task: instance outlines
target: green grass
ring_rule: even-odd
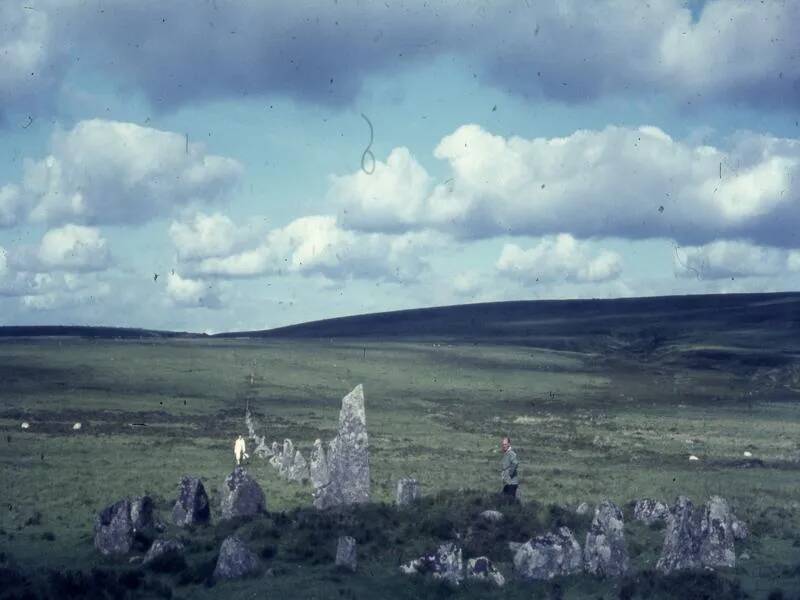
[[[786,387],[754,387],[754,369],[727,363],[716,368],[688,368],[677,351],[644,359],[625,352],[601,354],[593,346],[584,353],[513,344],[364,340],[241,340],[199,339],[143,340],[19,339],[0,343],[0,584],[20,570],[36,590],[88,590],[182,597],[251,597],[254,593],[307,598],[566,597],[688,597],[687,587],[651,573],[664,532],[628,522],[629,548],[641,575],[609,583],[582,576],[541,584],[511,583],[502,594],[475,584],[455,592],[433,582],[399,575],[396,567],[458,532],[463,542],[478,510],[496,505],[500,435],[510,434],[522,462],[524,506],[508,509],[511,518],[497,531],[475,531],[464,549],[468,555],[489,554],[509,579],[512,574],[506,540],[520,541],[567,518],[580,534],[589,525],[562,508],[609,498],[622,505],[649,495],[669,501],[684,493],[700,505],[711,493],[725,496],[755,534],[736,548],[752,555],[732,572],[695,577],[689,587],[716,597],[735,597],[738,589],[758,599],[780,586],[786,593],[800,588],[800,409],[796,392]],[[254,458],[249,468],[265,489],[270,515],[251,522],[180,532],[188,544],[187,567],[177,573],[140,572],[135,565],[103,559],[92,549],[91,528],[96,511],[121,497],[145,493],[155,495],[166,518],[181,475],[202,476],[218,508],[218,488],[232,468],[234,435],[244,431],[244,409],[248,402],[269,441],[290,438],[307,454],[315,437],[333,437],[341,398],[358,383],[364,384],[371,453],[373,503],[346,514],[318,515],[310,507],[311,487],[283,481],[267,463]],[[265,572],[257,578],[207,587],[205,582],[222,537],[236,529],[264,556]],[[359,541],[360,570],[353,577],[337,572],[331,563],[337,534],[353,534]],[[413,512],[396,512],[390,505],[398,477],[417,476],[427,500]],[[742,468],[744,449],[763,461],[764,467]],[[16,594],[25,585],[13,582],[6,588]]]

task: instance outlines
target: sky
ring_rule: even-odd
[[[0,3],[0,325],[97,325],[209,332],[262,329],[344,315],[485,301],[625,297],[683,294],[794,291],[800,288],[800,41],[800,0],[633,0],[397,1],[115,0],[10,0]]]

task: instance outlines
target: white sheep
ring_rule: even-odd
[[[82,426],[83,425],[79,422],[77,422],[73,425],[72,429],[75,430],[80,430]]]
[[[29,429],[30,426],[28,422],[24,422],[21,424],[21,428],[24,429]]]
[[[690,461],[698,461],[699,459],[698,457],[694,455],[690,455],[689,458]]]
[[[752,457],[752,453],[749,451],[744,451],[743,456],[746,457]]]

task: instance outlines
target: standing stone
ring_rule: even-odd
[[[184,476],[181,480],[178,487],[178,497],[172,511],[172,518],[174,523],[179,526],[186,526],[209,523],[210,517],[210,507],[208,497],[202,483],[199,478]]]
[[[261,458],[265,459],[273,456],[273,452],[271,450],[266,444],[264,437],[258,437],[256,447],[254,453]]]
[[[480,557],[469,559],[467,564],[466,575],[467,579],[476,579],[482,581],[489,581],[500,587],[504,586],[505,580],[502,574],[498,571],[487,557]]]
[[[215,579],[233,579],[243,577],[257,571],[259,567],[259,561],[257,556],[236,536],[230,536],[223,541],[221,546],[219,555],[213,575]]]
[[[236,467],[232,473],[226,478],[222,489],[221,510],[221,519],[228,519],[243,516],[252,516],[266,511],[266,501],[262,488],[247,472],[243,467]]]
[[[146,496],[131,499],[125,498],[105,508],[97,515],[94,525],[94,545],[103,555],[116,555],[128,553],[132,548],[136,534],[155,526],[152,498]]]
[[[548,580],[559,575],[568,575],[578,573],[583,569],[583,555],[579,544],[568,527],[560,527],[557,532],[536,537],[518,548],[513,558],[514,568],[521,578],[527,580]]]
[[[363,385],[359,385],[343,399],[339,417],[338,435],[330,442],[327,461],[330,482],[316,490],[314,504],[319,510],[334,506],[369,502],[370,495],[370,479],[368,438],[365,415]]]
[[[288,476],[290,470],[294,462],[295,456],[295,452],[292,440],[288,439],[284,439],[283,448],[280,461],[278,467],[280,473],[285,476]]]
[[[288,472],[287,476],[290,481],[303,482],[307,481],[309,478],[309,469],[308,464],[301,452],[297,449],[293,463]]]
[[[585,568],[588,573],[605,577],[615,577],[623,575],[629,570],[629,560],[624,535],[622,511],[612,502],[606,499],[595,510],[594,518],[587,536],[584,551],[584,558]]]
[[[734,546],[733,516],[726,500],[718,496],[712,496],[704,507],[700,523],[701,542],[700,547],[700,560],[703,565],[711,567],[735,567],[736,558]]]
[[[648,525],[651,525],[659,520],[666,519],[669,514],[669,508],[666,503],[650,498],[637,500],[634,510],[634,519],[643,522]]]
[[[326,486],[330,481],[327,463],[324,448],[320,439],[315,439],[314,446],[310,458],[310,477],[313,487],[316,489]]]
[[[335,563],[336,566],[350,571],[355,573],[357,566],[356,541],[353,537],[347,536],[341,536],[338,539]]]
[[[406,506],[411,504],[420,498],[421,495],[419,482],[415,479],[411,478],[402,478],[397,482],[396,497],[396,506]]]
[[[682,569],[695,569],[701,566],[699,556],[700,543],[701,539],[698,515],[691,500],[684,496],[680,496],[676,501],[675,505],[667,518],[667,525],[662,553],[656,565],[657,570],[667,573]]]

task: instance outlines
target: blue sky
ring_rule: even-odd
[[[253,329],[364,312],[492,300],[639,296],[694,293],[797,290],[800,279],[800,128],[800,45],[790,25],[800,19],[798,2],[677,1],[521,2],[232,2],[77,1],[28,0],[0,6],[0,171],[0,324],[108,325],[210,331]],[[370,131],[362,113],[373,125],[375,165],[361,166]]]

